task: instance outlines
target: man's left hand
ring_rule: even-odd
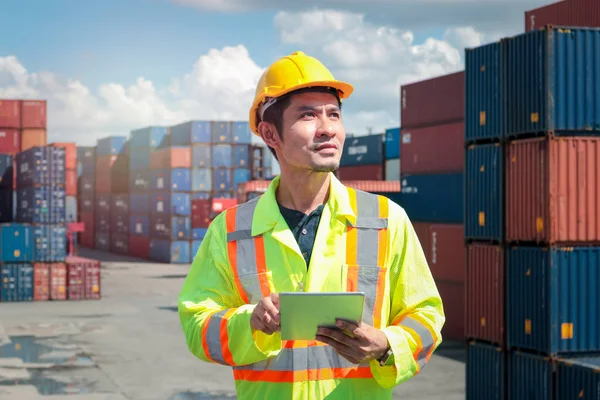
[[[354,364],[364,363],[374,359],[379,359],[386,353],[389,348],[387,337],[382,331],[362,322],[358,325],[345,321],[338,320],[336,324],[339,329],[331,329],[322,327],[318,329],[316,339],[333,347],[338,353],[338,354]]]

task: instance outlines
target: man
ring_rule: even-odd
[[[323,64],[300,51],[275,61],[261,76],[249,117],[251,130],[261,137],[278,159],[281,171],[262,196],[223,212],[212,222],[192,265],[179,297],[179,314],[189,350],[201,360],[232,366],[239,399],[390,399],[394,386],[415,376],[425,365],[441,341],[440,331],[445,320],[441,301],[417,237],[404,210],[386,198],[344,187],[332,173],[339,167],[345,137],[340,108],[342,99],[348,98],[353,90],[351,85],[335,80]],[[359,291],[367,293],[363,321],[358,325],[340,322],[339,330],[319,329],[313,341],[281,341],[277,293],[290,291],[328,292]]]

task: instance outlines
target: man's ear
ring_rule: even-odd
[[[281,141],[281,139],[274,125],[267,122],[261,121],[258,126],[258,130],[262,138],[266,145],[275,149],[278,148]]]

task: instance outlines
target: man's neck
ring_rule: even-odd
[[[281,206],[299,211],[308,214],[327,201],[329,194],[330,178],[330,174],[325,172],[314,172],[310,171],[295,173],[284,173],[283,170],[280,176],[280,181],[276,193],[277,200]]]

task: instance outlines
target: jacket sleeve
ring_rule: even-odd
[[[394,215],[389,217],[396,218],[392,226],[396,232],[390,232],[391,249],[389,305],[390,309],[388,325],[382,329],[388,339],[393,355],[392,365],[382,367],[375,360],[370,363],[375,378],[381,386],[390,388],[408,380],[417,375],[428,362],[432,354],[442,342],[441,331],[445,318],[442,302],[419,240],[408,217],[403,209],[390,202],[390,211],[394,210]]]
[[[194,259],[179,295],[178,304],[178,312],[188,348],[195,356],[204,361],[232,366],[245,365],[264,360],[279,353],[281,349],[280,334],[268,335],[261,332],[251,333],[250,318],[255,305],[244,303],[237,291],[228,259],[224,215],[220,214],[211,224]]]

